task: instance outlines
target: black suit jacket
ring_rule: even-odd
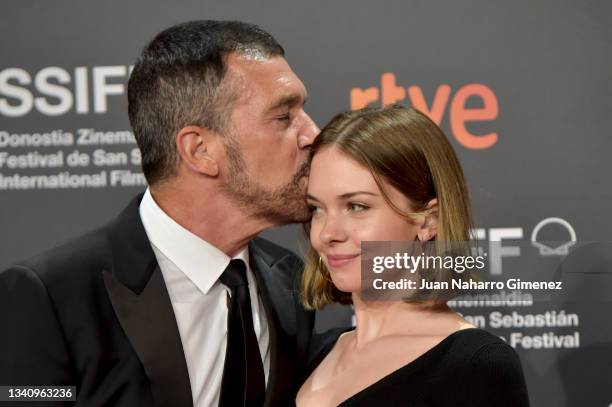
[[[139,216],[138,197],[112,222],[63,246],[16,265],[0,273],[0,320],[3,326],[0,336],[0,385],[56,385],[77,386],[77,406],[192,406],[191,390],[185,358],[174,314],[161,272]],[[256,238],[249,245],[252,270],[255,274],[269,325],[271,360],[265,406],[277,406],[291,403],[292,389],[306,356],[314,323],[314,314],[303,309],[297,300],[296,285],[302,263],[294,254],[264,239]]]

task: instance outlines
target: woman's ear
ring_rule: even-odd
[[[219,135],[211,130],[198,126],[187,126],[180,129],[176,136],[176,145],[177,153],[182,161],[192,170],[199,173],[213,177],[217,176],[219,172],[219,165],[218,158],[215,154],[218,150],[216,146],[219,141]]]
[[[432,239],[436,236],[437,232],[438,214],[438,202],[436,197],[428,202],[424,210],[427,212],[422,223],[419,228],[417,235],[418,239],[423,242],[428,241]]]

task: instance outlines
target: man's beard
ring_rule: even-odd
[[[269,221],[276,225],[300,222],[304,222],[310,219],[310,214],[305,199],[305,192],[299,181],[308,176],[309,164],[306,160],[294,174],[290,182],[276,189],[266,189],[255,180],[250,177],[246,168],[246,163],[239,146],[233,136],[228,136],[224,142],[227,156],[230,164],[228,179],[220,191],[226,196],[244,210],[252,217]]]

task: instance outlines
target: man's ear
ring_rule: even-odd
[[[213,177],[215,177],[219,174],[218,151],[219,135],[215,132],[209,129],[198,126],[187,126],[180,129],[176,136],[176,145],[177,153],[182,161],[193,171]]]
[[[418,230],[417,235],[419,240],[423,242],[431,240],[435,237],[437,233],[438,215],[438,202],[436,197],[428,202],[425,208],[426,214],[423,221]]]

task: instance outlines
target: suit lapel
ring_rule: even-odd
[[[103,272],[104,283],[117,317],[143,366],[149,380],[156,405],[167,406],[189,407],[193,406],[189,377],[183,349],[174,313],[162,274],[139,216],[139,197],[131,203],[109,228],[109,239],[113,254],[113,270]]]
[[[254,243],[250,246],[251,267],[255,275],[267,318],[270,334],[270,370],[264,406],[280,405],[283,401],[282,397],[291,391],[293,384],[293,374],[295,370],[295,363],[296,355],[292,351],[295,347],[295,332],[296,328],[295,313],[295,306],[292,293],[288,288],[294,285],[285,279],[290,279],[292,274],[286,268],[292,266],[287,264],[288,256],[276,262]]]

